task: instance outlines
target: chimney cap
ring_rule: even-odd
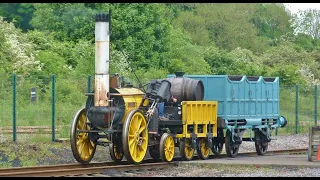
[[[110,20],[109,15],[110,14],[96,14],[95,17],[95,21],[98,22],[109,22],[109,18]]]
[[[179,71],[175,72],[176,77],[183,77],[184,73],[183,71]]]

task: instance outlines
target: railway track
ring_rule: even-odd
[[[32,134],[36,133],[47,134],[51,134],[52,132],[52,127],[50,126],[17,126],[16,129],[16,133],[19,134]],[[1,132],[5,134],[9,134],[13,133],[13,131],[12,126],[6,126],[4,127],[0,127],[0,132]],[[55,132],[58,133],[62,128],[62,126],[59,126],[55,128]]]
[[[137,165],[129,164],[125,161],[117,164],[114,162],[108,162],[92,163],[84,165],[80,164],[66,164],[45,166],[29,167],[7,168],[0,168],[0,177],[36,177],[59,176],[63,176],[82,175],[89,174],[102,173],[107,170],[123,171],[136,170],[156,169],[177,166],[179,161],[181,161],[181,157],[176,157],[173,162],[168,163],[166,162],[156,162],[155,160],[149,159],[145,160],[144,163]],[[292,149],[290,150],[285,150],[269,151],[266,153],[270,155],[289,154],[303,154],[307,153],[308,149]],[[245,153],[239,153],[238,156],[257,156],[256,152],[247,152]],[[217,158],[226,158],[227,156],[226,154],[222,154],[217,157],[213,156],[214,155],[210,156],[210,159]],[[193,159],[198,159],[195,155]]]

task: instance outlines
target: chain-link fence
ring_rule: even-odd
[[[318,108],[317,104],[318,98],[318,87],[316,86],[309,88],[303,88],[298,85],[293,86],[288,86],[280,87],[280,114],[288,120],[288,124],[283,128],[278,128],[278,134],[293,134],[304,133],[304,134],[308,132],[311,126],[315,126],[318,122]]]
[[[62,138],[69,138],[70,128],[75,114],[79,109],[84,107],[86,99],[85,93],[93,91],[94,80],[94,76],[57,76],[53,75],[30,77],[26,78],[19,75],[0,75],[0,135],[5,138],[0,138],[2,140],[21,140],[25,139],[30,140],[45,139],[49,141]],[[311,88],[303,88],[297,85],[295,86],[286,86],[280,87],[280,114],[288,120],[288,124],[283,128],[279,128],[275,134],[279,135],[305,133],[309,132],[309,127],[313,126],[317,124],[318,112],[318,108],[317,104],[318,98],[318,89],[316,86]]]
[[[0,130],[0,135],[3,137],[2,140],[12,139],[14,141],[18,140],[37,141],[37,139],[50,141],[59,138],[67,138],[70,136],[69,132],[72,122],[74,116],[77,111],[84,106],[86,98],[84,94],[87,92],[88,77],[84,76],[80,77],[70,76],[66,77],[53,75],[49,76],[24,77],[17,75],[0,75]]]

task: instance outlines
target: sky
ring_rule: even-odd
[[[283,3],[291,12],[292,13],[297,13],[299,10],[314,9],[320,10],[320,3]]]

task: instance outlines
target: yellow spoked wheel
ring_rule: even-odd
[[[164,161],[171,162],[174,156],[174,152],[175,146],[173,137],[169,134],[168,133],[164,133],[161,137],[160,142],[160,155],[162,160]]]
[[[123,126],[122,142],[123,144],[123,151],[128,161],[132,163],[137,163],[135,164],[142,162],[146,154],[148,146],[148,137],[147,122],[145,117],[141,111],[136,109],[135,110],[131,110],[128,114],[128,115]]]
[[[210,154],[210,152],[211,148],[206,145],[206,138],[199,138],[197,142],[198,143],[197,146],[197,152],[199,159],[201,159],[205,160],[209,158]]]
[[[80,109],[76,114],[74,118],[72,126],[71,125],[70,141],[72,152],[76,160],[80,163],[85,164],[90,162],[94,155],[96,150],[96,146],[95,142],[91,141],[89,137],[89,133],[87,132],[79,132],[79,130],[90,130],[90,126],[85,122],[89,122],[89,121],[86,116],[86,112],[85,109]]]
[[[121,147],[118,147],[120,146],[113,143],[110,143],[109,145],[109,149],[110,155],[112,160],[116,162],[121,162],[123,158],[123,155]]]
[[[191,144],[190,139],[188,139],[184,138],[180,140],[179,151],[180,149],[180,154],[183,160],[188,160],[186,161],[192,160],[194,153],[195,149],[192,148]]]

